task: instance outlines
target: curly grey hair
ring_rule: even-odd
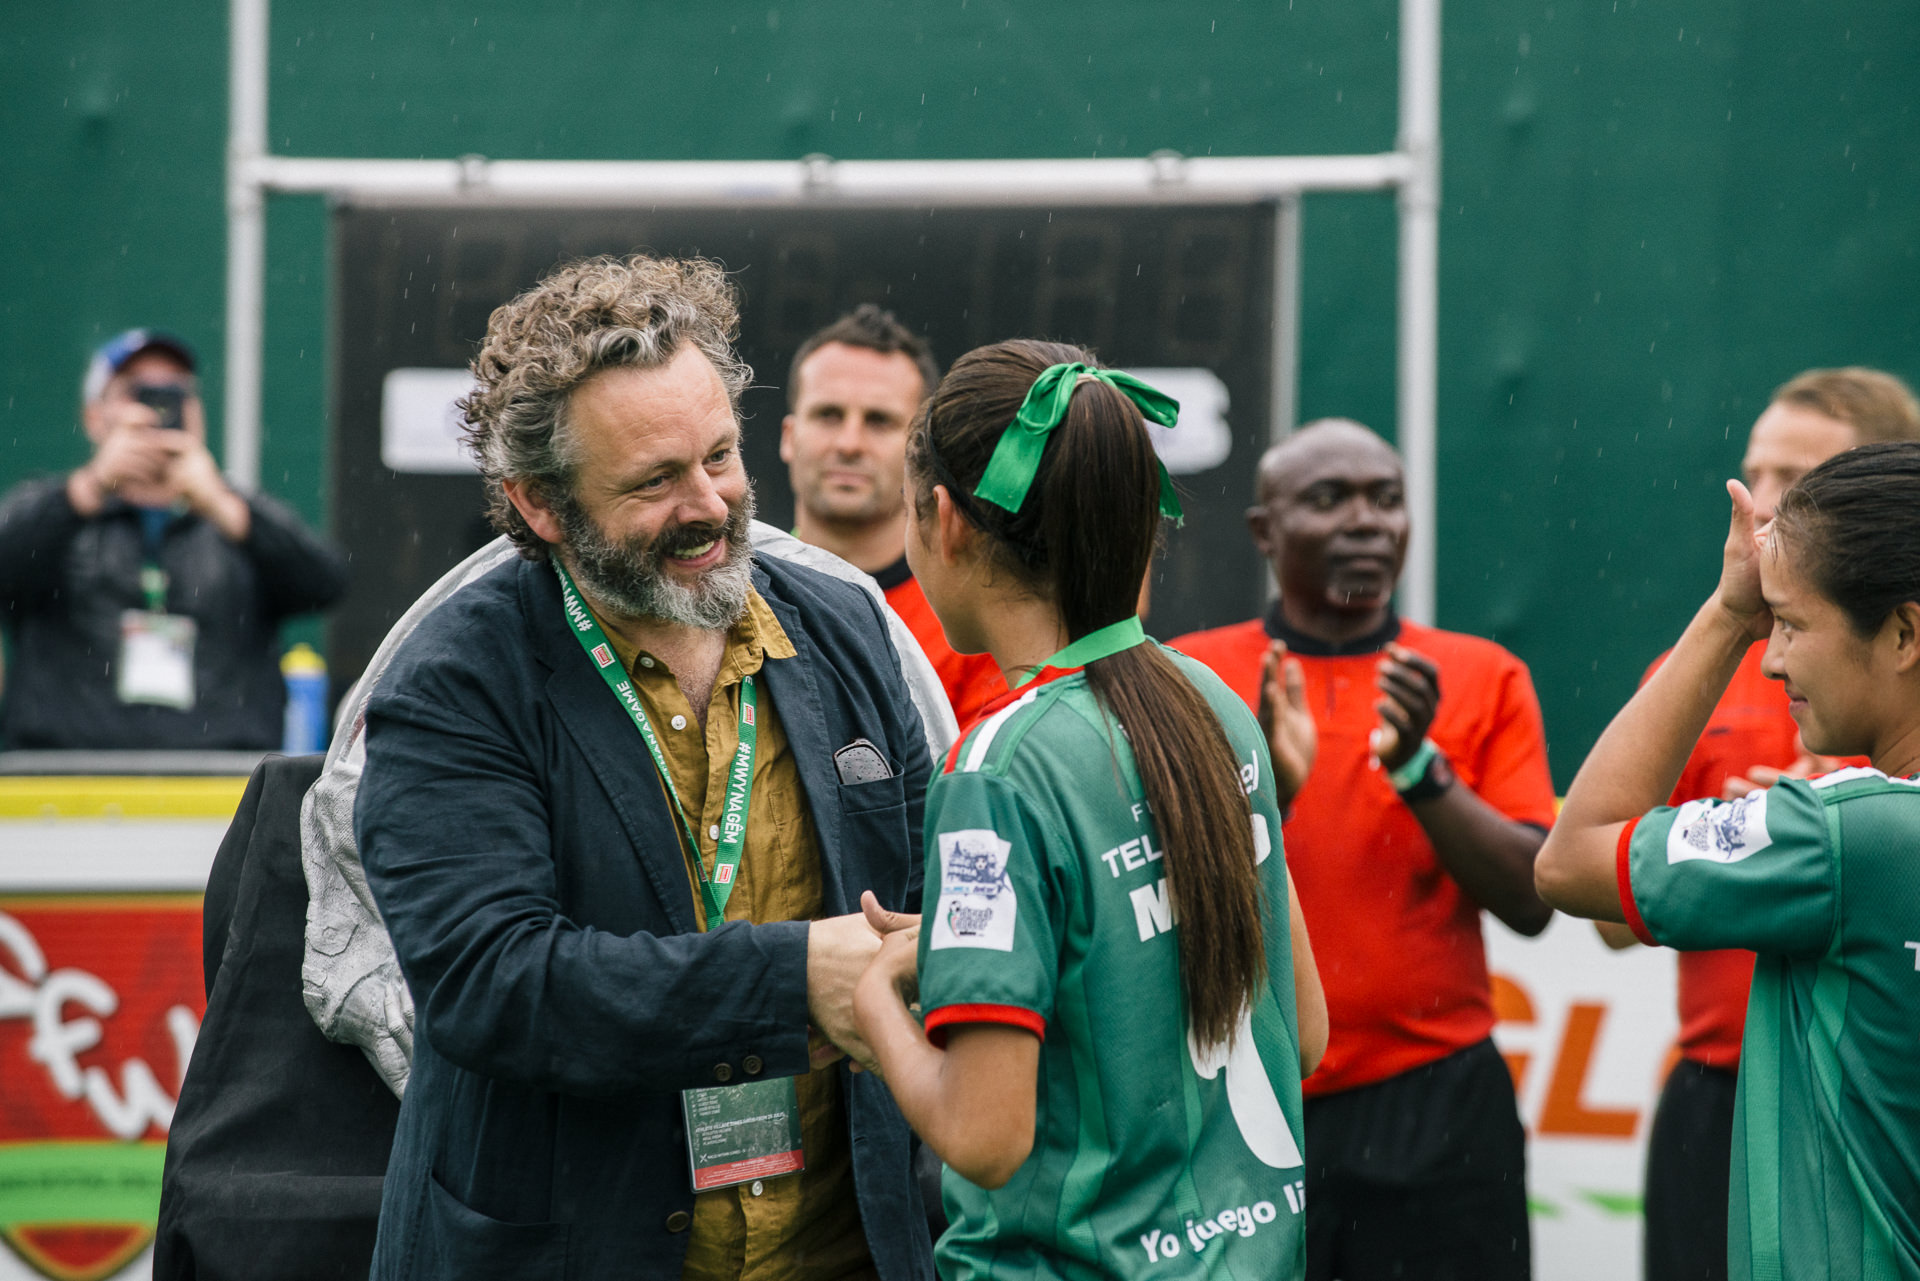
[[[666,364],[684,343],[692,343],[711,360],[736,408],[753,375],[732,349],[739,327],[736,289],[719,264],[703,259],[665,259],[636,255],[624,258],[604,256],[567,263],[491,314],[485,343],[471,365],[478,387],[457,403],[465,425],[463,437],[477,459],[487,487],[489,519],[530,559],[544,559],[548,549],[506,497],[503,480],[520,480],[550,501],[564,502],[573,490],[576,462],[566,423],[571,394],[600,370],[624,367],[652,368]]]

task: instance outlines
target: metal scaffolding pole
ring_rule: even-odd
[[[1436,613],[1437,519],[1437,384],[1440,0],[1402,0],[1398,152],[1409,160],[1410,177],[1398,189],[1399,247],[1397,305],[1397,433],[1405,467],[1412,538],[1401,582],[1401,612],[1415,621],[1432,625]]]

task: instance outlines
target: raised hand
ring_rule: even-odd
[[[1772,629],[1772,617],[1761,591],[1760,560],[1772,524],[1756,528],[1754,500],[1744,484],[1738,480],[1728,480],[1727,487],[1732,504],[1728,537],[1724,548],[1721,579],[1715,595],[1720,607],[1755,640],[1765,638]]]
[[[102,402],[97,409],[104,432],[94,458],[79,472],[94,509],[105,496],[127,491],[130,502],[157,495],[169,500],[172,494],[163,490],[179,433],[159,429],[157,411],[134,400]]]
[[[1284,810],[1303,787],[1317,755],[1317,729],[1307,702],[1303,669],[1298,659],[1289,656],[1284,642],[1274,641],[1270,646],[1262,671],[1258,717],[1269,746],[1279,807]]]
[[[1412,758],[1426,737],[1437,712],[1440,694],[1438,669],[1431,659],[1403,646],[1389,645],[1376,670],[1376,684],[1384,696],[1374,704],[1381,721],[1370,737],[1371,753],[1383,768],[1393,771]]]

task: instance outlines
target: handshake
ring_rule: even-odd
[[[855,1071],[877,1071],[874,1055],[854,1010],[856,987],[868,993],[863,1002],[887,995],[889,988],[909,1005],[917,996],[917,949],[921,915],[885,911],[870,890],[862,894],[862,912],[813,921],[809,928],[807,951],[807,996],[810,1025],[809,1043],[811,1066],[817,1069],[847,1056]]]

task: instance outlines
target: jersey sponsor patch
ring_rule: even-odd
[[[1699,858],[1729,864],[1744,860],[1773,844],[1766,820],[1767,791],[1757,791],[1728,804],[1699,799],[1680,805],[1668,832],[1666,850],[1669,865]]]
[[[1015,937],[1017,901],[1006,870],[1011,845],[991,829],[969,829],[938,834],[941,869],[941,888],[928,948],[979,948],[1011,952]]]

